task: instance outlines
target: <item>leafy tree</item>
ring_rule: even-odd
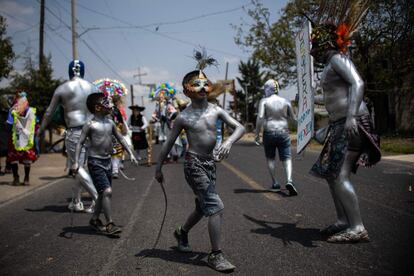
[[[256,119],[257,109],[258,103],[262,97],[262,88],[268,76],[266,72],[261,71],[261,67],[259,63],[256,59],[251,58],[246,62],[241,61],[238,67],[238,69],[241,75],[241,78],[236,78],[240,86],[243,87],[243,90],[236,90],[236,98],[238,105],[238,111],[243,121],[246,122],[246,98],[247,102],[248,119],[247,123],[254,123]],[[247,90],[247,99],[246,96],[246,88]]]
[[[23,90],[27,92],[30,105],[36,107],[40,116],[43,116],[44,113],[49,104],[55,90],[62,82],[61,80],[52,78],[53,72],[51,61],[51,56],[46,57],[42,70],[37,69],[34,64],[30,50],[27,50],[26,53],[24,70],[22,74],[16,73],[12,76],[12,80],[10,84],[10,91],[14,92]]]
[[[0,80],[3,78],[8,77],[13,68],[13,63],[15,56],[14,51],[13,53],[12,45],[10,37],[6,37],[6,26],[7,28],[6,19],[2,16],[0,14]]]
[[[392,1],[383,0],[379,1],[371,1],[369,11],[358,32],[353,36],[352,53],[353,61],[364,79],[366,93],[374,103],[377,117],[376,121],[377,127],[381,132],[397,130],[414,133],[414,124],[412,117],[414,110],[414,94],[412,90],[414,86],[414,2],[410,0],[398,0]],[[304,13],[312,17],[317,11],[319,0],[290,0],[282,10],[279,19],[275,22],[270,22],[270,16],[269,9],[263,6],[260,0],[252,0],[253,7],[246,11],[253,23],[247,26],[243,23],[234,27],[236,31],[235,41],[239,46],[252,50],[252,56],[258,60],[271,74],[276,74],[282,87],[287,85],[296,83],[296,63],[294,38],[304,19]]]
[[[268,8],[264,7],[260,0],[252,0],[253,8],[246,11],[250,18],[254,21],[248,24],[248,29],[246,30],[246,23],[242,23],[238,26],[232,26],[236,30],[235,43],[243,48],[252,50],[252,56],[256,59],[261,62],[265,69],[268,70],[270,75],[277,77],[280,87],[284,87],[295,82],[296,78],[295,34],[301,26],[303,21],[303,17],[299,16],[302,10],[309,11],[313,6],[312,1],[300,0],[290,1],[282,11],[280,18],[277,22],[270,22],[270,13]]]

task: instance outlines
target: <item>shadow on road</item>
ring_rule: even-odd
[[[155,249],[146,249],[134,255],[137,257],[146,258],[156,258],[171,262],[194,265],[199,266],[207,266],[207,262],[201,259],[205,258],[208,254],[203,252],[198,252],[182,253],[177,251],[175,247],[171,247],[171,250]]]
[[[244,218],[257,224],[262,227],[260,228],[250,230],[253,233],[266,235],[270,235],[273,237],[278,238],[282,240],[285,246],[292,244],[292,242],[298,243],[305,247],[318,247],[314,242],[323,240],[319,232],[319,229],[311,228],[298,228],[296,224],[294,223],[273,222],[261,220],[252,217],[244,214]],[[275,227],[270,225],[278,225]]]
[[[90,227],[91,226],[71,226],[65,227],[61,230],[63,231],[57,236],[69,239],[71,239],[73,234],[92,235],[107,236],[105,237],[116,239],[120,238],[120,236],[112,235],[107,235],[103,233],[99,233],[95,230]]]
[[[236,194],[243,193],[275,193],[283,197],[289,197],[289,195],[287,193],[283,192],[275,192],[270,190],[264,189],[247,189],[243,188],[241,189],[234,189],[234,193]],[[286,189],[285,191],[287,191]]]
[[[26,211],[33,212],[48,212],[65,213],[69,213],[70,211],[67,206],[68,205],[47,205],[39,209],[35,209],[27,208],[23,209]]]
[[[61,176],[43,176],[38,178],[41,180],[55,180],[65,178],[72,178],[67,175],[63,175]]]

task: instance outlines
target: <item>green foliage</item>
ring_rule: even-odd
[[[398,0],[392,1],[380,0],[370,2],[370,8],[358,31],[353,37],[351,48],[352,58],[364,80],[366,94],[374,103],[378,117],[376,123],[380,130],[388,129],[392,131],[398,130],[413,131],[414,127],[412,120],[414,106],[409,104],[413,102],[414,70],[414,0]],[[240,47],[252,50],[252,56],[258,60],[271,75],[276,75],[281,87],[296,83],[296,63],[294,39],[305,18],[304,13],[313,19],[316,14],[319,0],[290,0],[280,14],[280,18],[275,22],[270,22],[269,9],[263,6],[260,0],[251,0],[253,4],[252,8],[248,9],[247,13],[252,22],[248,24],[243,23],[234,27],[236,31],[235,41]]]
[[[268,70],[270,75],[274,76],[278,81],[281,88],[293,83],[296,79],[295,33],[299,30],[304,19],[299,13],[304,10],[310,10],[313,6],[311,1],[300,0],[290,1],[282,11],[280,18],[277,22],[271,23],[269,9],[265,7],[259,0],[252,0],[253,8],[248,10],[247,13],[254,22],[248,24],[248,30],[245,30],[245,22],[238,26],[233,26],[236,31],[235,42],[243,48],[251,49],[253,52],[252,56],[262,63],[265,69]]]
[[[25,58],[25,66],[24,70],[22,74],[17,73],[12,76],[12,80],[10,84],[10,91],[15,92],[25,90],[28,94],[28,98],[30,105],[38,109],[38,114],[42,116],[49,104],[55,90],[62,82],[61,80],[57,80],[52,78],[53,72],[51,64],[51,55],[44,59],[44,64],[42,70],[37,69],[34,65],[29,51],[25,51],[29,54]]]
[[[247,87],[248,117],[248,123],[253,123],[256,119],[256,112],[257,106],[259,102],[263,95],[262,88],[266,80],[270,76],[265,72],[261,71],[261,67],[259,63],[256,59],[250,59],[246,62],[241,61],[238,67],[239,71],[241,75],[241,78],[237,78],[239,84],[244,90],[236,90],[236,97],[238,105],[238,111],[243,121],[246,122],[246,97],[245,90]]]
[[[10,39],[11,38],[6,36],[6,26],[7,28],[6,19],[2,16],[0,14],[0,80],[3,78],[8,77],[13,68],[13,63],[15,56],[14,51],[13,53],[12,44]]]

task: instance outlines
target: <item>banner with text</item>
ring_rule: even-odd
[[[310,23],[308,20],[301,31],[296,38],[296,51],[297,65],[298,87],[298,93],[299,97],[298,106],[298,115],[297,138],[297,153],[301,152],[308,144],[313,136],[314,130],[314,102],[312,85],[313,81],[313,76],[310,52],[310,36],[311,28]]]

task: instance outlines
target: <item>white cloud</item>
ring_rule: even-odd
[[[3,16],[7,17],[7,23],[9,28],[15,30],[19,30],[28,28],[28,26],[33,26],[33,21],[31,24],[32,16],[34,13],[33,7],[25,5],[11,1],[6,1],[1,4],[1,8],[0,13],[4,12]],[[12,15],[13,17],[8,16],[8,14]]]
[[[175,83],[176,87],[179,88],[180,76],[172,74],[172,73],[165,69],[159,68],[153,68],[144,66],[140,68],[140,73],[145,75],[141,76],[141,82],[147,84],[154,83],[158,85],[163,82],[171,82]],[[138,69],[133,69],[131,70],[124,70],[120,72],[120,75],[126,79],[133,80],[134,84],[139,82],[139,78],[133,76],[138,74]]]

